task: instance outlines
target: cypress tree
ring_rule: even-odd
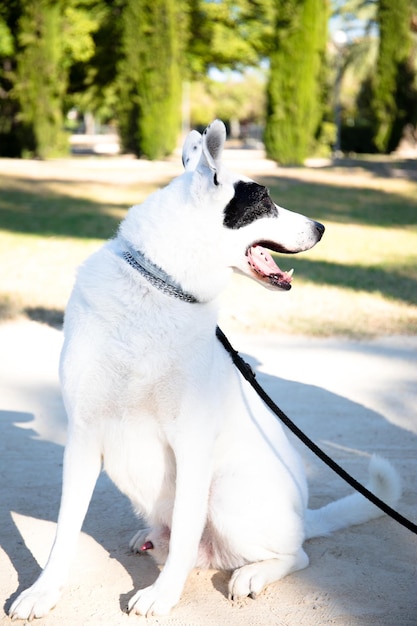
[[[183,4],[174,0],[127,0],[123,15],[122,54],[123,58],[119,65],[119,115],[121,136],[125,150],[131,151],[137,155],[153,159],[169,154],[175,148],[180,128],[182,87],[181,54],[185,31]]]
[[[23,150],[27,153],[43,158],[61,154],[67,150],[67,143],[63,128],[63,115],[62,104],[67,82],[63,64],[63,40],[62,33],[63,21],[60,3],[53,0],[24,0],[18,26],[17,78],[14,90],[20,104],[20,117],[22,126],[20,132]]]
[[[414,73],[410,65],[411,47],[412,43],[410,29],[411,9],[409,0],[379,0],[378,11],[378,18],[380,37],[379,50],[376,71],[373,86],[372,107],[374,118],[374,142],[378,152],[391,152],[398,144],[411,107],[416,95],[412,88]]]
[[[15,43],[16,11],[14,6],[6,5],[0,2],[0,156],[13,157],[19,156],[20,152],[20,145],[15,130],[18,125],[19,107],[17,100],[13,96],[13,89],[15,73],[15,64],[14,60],[15,52]]]
[[[320,79],[327,39],[328,0],[276,0],[276,14],[275,37],[270,58],[270,76],[267,88],[267,116],[264,140],[267,153],[269,157],[283,164],[302,164],[312,149],[315,135],[322,116],[321,83]]]

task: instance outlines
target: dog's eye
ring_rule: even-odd
[[[217,172],[214,173],[213,181],[216,186],[220,185],[219,184],[219,182],[217,176]]]

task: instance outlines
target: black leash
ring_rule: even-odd
[[[294,423],[274,402],[261,386],[256,379],[256,375],[250,366],[232,346],[227,338],[217,325],[216,332],[216,336],[230,355],[236,367],[244,377],[251,385],[266,404],[279,419],[315,454],[337,474],[349,484],[353,488],[379,508],[385,513],[413,533],[417,534],[417,525],[410,521],[384,502],[360,483],[348,473],[320,448],[301,430]]]

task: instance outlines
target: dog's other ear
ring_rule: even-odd
[[[202,137],[200,133],[196,130],[192,130],[187,136],[184,142],[182,153],[182,162],[184,167],[186,171],[190,171],[195,170],[200,160],[202,151]]]
[[[219,173],[221,162],[221,158],[226,137],[226,129],[224,123],[219,120],[214,120],[205,130],[203,133],[202,142],[202,154],[199,166],[206,166],[215,174]],[[215,176],[215,181],[217,185],[217,179]]]

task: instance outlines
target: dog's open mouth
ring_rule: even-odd
[[[291,285],[293,270],[286,272],[281,270],[276,263],[267,249],[258,244],[254,244],[248,248],[246,254],[250,268],[256,275],[257,279],[267,283],[274,287],[285,290],[291,289]]]

